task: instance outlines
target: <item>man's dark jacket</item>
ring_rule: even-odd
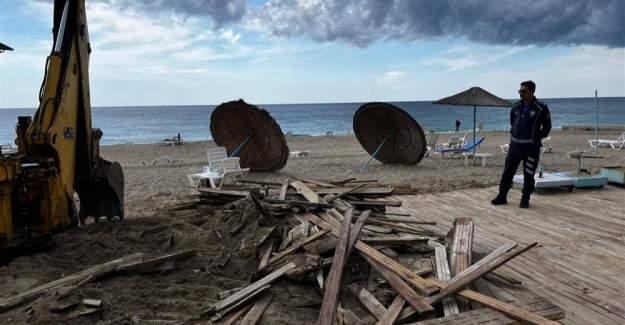
[[[548,136],[552,126],[550,113],[547,105],[534,97],[532,101],[529,105],[527,112],[524,112],[523,107],[523,102],[519,101],[514,104],[510,114],[511,131],[511,144],[531,144],[541,146],[541,140]]]

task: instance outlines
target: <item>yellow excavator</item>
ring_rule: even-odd
[[[45,73],[39,94],[39,107],[33,116],[18,116],[16,135],[17,153],[0,154],[0,250],[33,244],[85,221],[87,217],[99,218],[103,217],[124,219],[124,180],[122,168],[119,163],[105,160],[99,156],[99,141],[103,134],[99,129],[92,128],[88,68],[91,49],[89,41],[84,0],[54,0],[53,49],[46,62]]]

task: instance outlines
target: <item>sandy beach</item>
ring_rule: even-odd
[[[425,158],[415,166],[385,165],[374,160],[366,173],[359,168],[369,157],[354,136],[322,136],[318,137],[296,136],[286,137],[291,151],[311,151],[308,157],[290,158],[285,168],[275,173],[247,173],[246,179],[281,181],[292,175],[306,178],[326,180],[356,177],[360,179],[376,179],[381,183],[409,187],[421,193],[434,193],[474,187],[485,187],[498,184],[505,158],[499,146],[508,142],[508,132],[483,132],[479,135],[487,138],[478,151],[494,154],[486,166],[465,166],[463,159],[440,159],[436,156]],[[105,158],[122,163],[126,179],[126,213],[129,218],[144,216],[170,202],[193,192],[185,175],[200,172],[206,164],[206,149],[215,145],[212,141],[187,143],[176,147],[154,144],[140,144],[103,146],[100,151]],[[587,140],[595,137],[593,131],[569,131],[553,130],[551,134],[552,152],[543,154],[541,158],[547,171],[571,171],[576,169],[576,161],[568,157],[568,152],[576,150],[591,150]],[[625,165],[625,150],[618,151],[603,148],[599,151],[603,159],[584,159],[583,167],[594,171],[603,166]],[[618,137],[620,131],[606,131],[599,134],[600,138],[611,139]],[[448,135],[442,134],[438,142],[445,142]]]

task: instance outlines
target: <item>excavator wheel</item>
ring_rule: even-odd
[[[102,217],[109,219],[113,217],[117,217],[122,221],[124,217],[124,177],[121,165],[117,162],[112,162],[99,158],[95,172],[95,176],[92,183],[87,186],[81,186],[80,197],[80,218],[83,222],[89,217],[93,217],[96,222]]]

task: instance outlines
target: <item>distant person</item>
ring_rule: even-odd
[[[499,192],[496,198],[490,202],[494,205],[500,205],[507,204],[507,194],[512,185],[513,178],[519,165],[523,161],[524,182],[520,204],[520,208],[529,208],[530,196],[534,189],[535,182],[534,175],[538,166],[542,139],[548,136],[551,129],[551,117],[548,107],[545,103],[538,101],[534,95],[536,87],[535,83],[531,81],[523,81],[519,90],[520,100],[514,104],[510,114],[511,134],[509,147],[499,187]]]
[[[460,132],[461,121],[460,120],[456,120],[455,123],[455,132],[458,133]]]

